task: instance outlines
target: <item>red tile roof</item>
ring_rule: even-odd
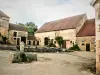
[[[83,17],[85,14],[80,14],[82,15],[78,15],[66,18],[58,20],[45,23],[42,27],[39,28],[39,30],[37,30],[37,33],[47,32],[52,31],[56,31],[70,29],[75,29],[77,25],[78,22],[79,24],[79,22]]]
[[[95,36],[95,19],[89,19],[91,20],[87,20],[84,24],[83,26],[77,34],[77,38],[78,37],[91,36]]]

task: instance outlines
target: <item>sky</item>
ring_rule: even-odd
[[[71,16],[82,14],[86,13],[88,18],[91,19],[89,18],[93,18],[95,17],[95,13],[94,9],[90,4],[90,2],[93,0],[0,0],[0,10],[7,14],[10,18],[10,22],[15,23],[19,23],[34,22],[38,27],[39,28],[46,22],[47,22],[60,19],[65,18]]]

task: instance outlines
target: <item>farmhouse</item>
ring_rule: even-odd
[[[3,41],[3,38],[7,38],[6,42],[8,42],[13,45],[19,45],[22,40],[25,44],[27,44],[27,40],[28,34],[27,29],[26,31],[25,27],[21,26],[15,24],[9,23],[10,17],[9,17],[4,13],[1,11],[0,12],[0,42]]]
[[[25,27],[21,26],[15,24],[9,23],[9,32],[8,37],[9,35],[9,40],[10,44],[17,45],[19,45],[22,40],[26,46],[27,45],[27,41],[28,33]]]
[[[67,49],[73,46],[73,44],[76,44],[77,43],[82,50],[86,50],[88,51],[92,50],[93,52],[94,48],[95,35],[95,31],[94,28],[91,27],[94,27],[95,23],[94,25],[94,19],[92,20],[88,20],[86,14],[82,14],[78,15],[62,19],[58,20],[45,23],[42,27],[40,27],[39,31],[38,29],[35,35],[36,37],[40,38],[39,44],[40,46],[44,46],[48,45],[49,41],[49,40],[53,40],[54,43],[55,41],[55,37],[59,36],[63,36],[62,37],[64,40],[63,48],[67,48]],[[57,42],[56,45],[58,48]],[[90,30],[89,28],[90,26]],[[86,31],[88,32],[85,32]]]

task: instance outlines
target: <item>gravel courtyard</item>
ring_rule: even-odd
[[[92,62],[88,60],[90,59],[95,59],[95,52],[80,52],[64,53],[38,53],[38,60],[37,62],[27,63],[17,64],[13,64],[9,61],[9,57],[10,51],[0,51],[0,75],[95,75],[93,74],[88,70],[81,70],[82,66],[81,64],[84,63]]]

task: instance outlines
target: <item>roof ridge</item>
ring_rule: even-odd
[[[83,14],[75,15],[64,18],[55,20],[54,21],[50,21],[45,23],[44,24],[57,21],[62,20],[69,18],[80,16],[85,15],[85,13]]]
[[[0,16],[3,17],[10,18],[10,17],[0,10]]]

